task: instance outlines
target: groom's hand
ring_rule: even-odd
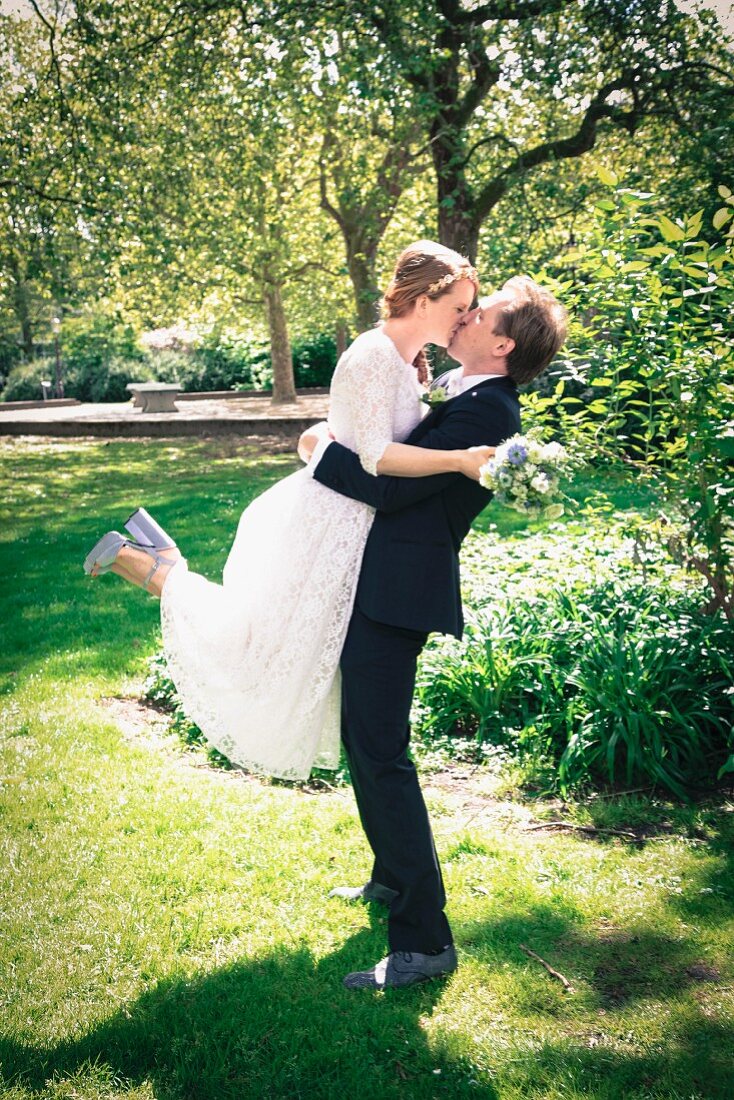
[[[299,456],[304,463],[308,463],[312,456],[313,452],[320,441],[324,439],[334,439],[327,422],[319,422],[304,431],[300,436],[297,449]]]
[[[479,480],[480,470],[494,455],[496,450],[495,446],[475,446],[464,451],[460,460],[461,473],[465,476],[477,481]]]

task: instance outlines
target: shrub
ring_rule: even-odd
[[[538,391],[525,397],[531,416],[561,430],[569,443],[604,460],[635,461],[654,479],[665,506],[665,525],[650,524],[651,532],[665,544],[672,555],[699,572],[706,582],[709,608],[720,608],[734,620],[734,351],[730,336],[734,296],[734,198],[727,186],[718,187],[723,204],[710,225],[704,225],[703,210],[672,218],[656,210],[654,196],[617,186],[615,178],[605,173],[611,196],[598,202],[596,226],[589,239],[564,257],[573,268],[573,281],[562,285],[564,301],[577,307],[568,348],[589,388],[588,394],[564,393],[563,379],[551,397]]]
[[[126,400],[129,396],[124,388],[129,381],[149,380],[153,376],[146,369],[144,352],[138,346],[134,330],[116,317],[103,312],[96,312],[65,320],[63,330],[62,354],[65,395],[83,401],[98,402]]]
[[[34,401],[42,399],[42,393],[41,380],[49,380],[53,383],[55,379],[55,364],[52,359],[44,358],[39,358],[15,366],[11,369],[2,393],[2,401],[23,401],[30,400]]]
[[[414,723],[425,737],[471,736],[478,746],[489,743],[552,762],[558,786],[565,792],[588,783],[659,784],[681,797],[691,787],[709,784],[734,765],[734,626],[721,612],[711,615],[701,610],[699,589],[670,567],[661,551],[641,552],[629,535],[598,530],[571,539],[556,533],[530,541],[514,555],[511,568],[491,536],[474,535],[469,542],[467,596],[470,618],[465,642],[430,640],[419,667]]]
[[[336,342],[330,335],[321,334],[295,343],[292,350],[293,354],[295,383],[297,387],[325,387],[329,385],[336,365]]]
[[[721,615],[704,615],[692,595],[676,596],[637,584],[621,589],[592,591],[577,618],[585,634],[566,677],[565,723],[568,740],[559,761],[559,777],[563,786],[574,786],[590,777],[630,786],[638,782],[659,783],[681,797],[687,787],[710,783],[727,758],[732,730],[731,689],[734,682],[734,626]]]
[[[130,394],[126,389],[127,384],[131,382],[152,380],[154,376],[146,362],[138,359],[130,360],[114,355],[109,358],[96,362],[90,358],[69,365],[69,370],[65,377],[65,395],[75,397],[81,401],[98,402],[122,402],[130,399]]]

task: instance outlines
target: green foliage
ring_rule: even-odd
[[[151,380],[154,376],[131,326],[123,323],[113,314],[100,310],[91,310],[64,320],[60,336],[60,357],[65,396],[87,402],[124,401],[130,397],[125,387],[129,381]],[[38,400],[41,396],[41,378],[55,382],[56,374],[55,355],[48,355],[14,366],[9,373],[2,400]]]
[[[198,726],[186,716],[173,683],[169,676],[164,654],[160,652],[155,654],[149,659],[147,676],[143,684],[142,698],[155,705],[169,716],[170,730],[188,746],[197,746],[204,749],[210,762],[229,770],[232,766],[226,757],[209,745]]]
[[[515,550],[509,563],[491,537],[476,535],[466,561],[470,574],[466,599],[471,609],[465,642],[432,641],[424,652],[419,673],[415,720],[424,737],[471,736],[480,750],[486,742],[550,765],[563,792],[589,784],[660,785],[681,798],[692,788],[713,784],[734,757],[734,625],[720,613],[713,615],[701,611],[699,591],[670,570],[659,550],[641,548],[631,536],[609,535],[599,524],[585,538],[546,534],[547,547],[540,551],[541,534],[522,555]]]
[[[570,386],[563,378],[552,396],[538,392],[527,398],[531,417],[558,429],[575,448],[596,459],[634,463],[655,481],[664,505],[665,526],[654,529],[673,555],[698,571],[707,581],[709,606],[734,616],[734,419],[734,351],[729,337],[734,306],[734,235],[719,239],[714,228],[705,228],[701,211],[677,219],[651,211],[652,195],[620,187],[598,204],[597,228],[591,240],[567,255],[572,277],[563,284],[564,298],[575,306],[576,320],[568,345]],[[724,187],[727,209],[734,200]],[[718,217],[720,227],[730,219]]]
[[[2,394],[2,401],[36,401],[42,399],[42,393],[41,380],[47,380],[53,382],[55,378],[55,365],[52,359],[44,357],[13,366],[8,374]]]
[[[114,354],[104,358],[92,353],[62,361],[62,374],[65,397],[87,402],[123,402],[129,400],[130,396],[126,389],[128,382],[153,380],[156,376],[149,363],[143,358],[128,359]],[[55,385],[55,359],[45,357],[13,367],[1,396],[3,401],[38,400],[42,397],[41,380],[48,379]]]
[[[734,695],[734,628],[721,616],[702,615],[695,599],[635,584],[594,589],[577,599],[564,598],[558,620],[566,639],[572,631],[577,636],[571,666],[564,669],[563,715],[568,741],[558,764],[561,787],[567,790],[595,776],[628,788],[640,782],[659,785],[682,797],[688,789],[712,783],[734,745],[732,738],[732,699]],[[559,679],[554,669],[554,687]]]
[[[186,351],[159,351],[149,353],[149,366],[158,380],[178,380],[187,392],[226,390],[271,389],[273,380],[270,354],[266,342],[240,334],[215,330],[196,346]],[[292,347],[295,383],[299,387],[325,387],[329,385],[336,361],[336,349],[334,339],[323,333],[296,342]]]
[[[70,338],[62,343],[62,367],[65,396],[93,402],[119,402],[128,400],[127,383],[137,381],[179,382],[185,392],[228,390],[271,389],[272,373],[269,351],[262,341],[240,334],[215,331],[191,349],[181,350],[142,351],[128,326],[118,327],[96,317],[87,328],[69,321]],[[293,348],[295,382],[298,387],[328,387],[336,362],[336,348],[333,338],[323,333],[296,342]],[[2,395],[4,401],[39,400],[42,395],[40,379],[55,380],[55,359],[47,356],[11,367]]]
[[[328,387],[336,364],[336,344],[334,338],[325,334],[318,334],[311,337],[293,342],[294,374],[297,387]]]

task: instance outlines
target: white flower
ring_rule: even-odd
[[[533,432],[529,437],[516,434],[496,448],[494,457],[481,468],[479,481],[484,488],[494,492],[499,501],[527,516],[556,519],[564,513],[563,504],[553,502],[560,490],[559,483],[560,475],[570,462],[567,451],[557,442],[545,443]]]
[[[542,449],[542,461],[556,464],[564,462],[568,457],[565,449],[556,440],[544,445]]]

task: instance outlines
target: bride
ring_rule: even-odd
[[[168,667],[185,710],[211,743],[234,763],[252,771],[289,779],[306,779],[313,766],[335,769],[339,761],[339,659],[353,603],[362,555],[374,514],[372,507],[333,492],[312,479],[308,465],[263,493],[243,512],[220,586],[189,570],[175,543],[141,508],[124,523],[133,540],[111,531],[97,543],[85,560],[84,570],[93,576],[110,571],[160,597],[163,641]],[[382,303],[383,324],[358,336],[340,359],[331,383],[328,427],[337,440],[357,453],[366,472],[410,477],[458,471],[474,478],[487,451],[433,451],[401,444],[427,409],[420,399],[429,380],[424,344],[447,346],[478,291],[477,273],[462,256],[430,241],[418,241],[401,253]]]

